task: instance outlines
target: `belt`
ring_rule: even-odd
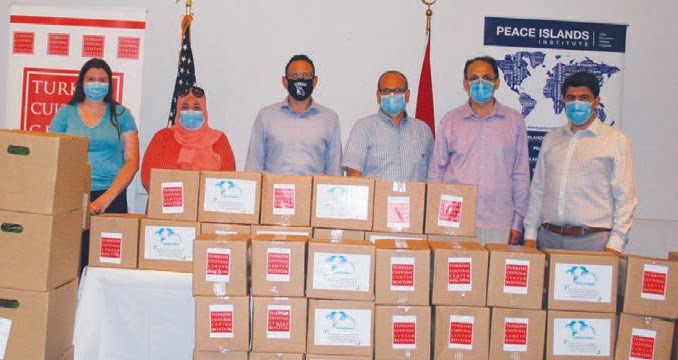
[[[551,232],[566,236],[580,236],[600,232],[609,232],[612,230],[608,228],[594,227],[581,227],[567,226],[563,227],[547,223],[542,224],[542,226],[545,229]]]

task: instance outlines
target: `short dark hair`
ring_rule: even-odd
[[[291,64],[296,61],[302,61],[306,62],[310,64],[312,68],[313,74],[315,77],[315,67],[313,62],[307,55],[303,54],[297,54],[290,58],[290,59],[286,65],[285,70],[285,75],[287,75],[288,70]]]
[[[580,71],[572,74],[567,77],[564,81],[561,86],[561,96],[565,97],[566,94],[569,87],[585,87],[589,88],[595,97],[598,97],[600,92],[600,84],[598,79],[593,73],[585,71]]]
[[[387,75],[392,74],[397,74],[401,76],[405,81],[405,89],[409,89],[408,81],[405,75],[399,71],[395,70],[388,70],[381,75],[378,80],[377,89],[379,90],[382,79]]]
[[[499,72],[497,62],[493,57],[487,56],[481,56],[471,59],[467,60],[464,67],[464,77],[466,80],[467,76],[467,71],[471,64],[477,61],[481,61],[486,63],[491,66],[495,75],[495,77],[499,77]]]

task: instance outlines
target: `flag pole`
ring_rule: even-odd
[[[433,13],[431,9],[431,6],[435,4],[438,0],[433,0],[429,1],[425,0],[421,0],[424,5],[428,7],[425,13],[427,17],[426,30],[426,34],[428,35],[430,34],[431,26],[431,22]],[[186,1],[190,1],[192,0],[188,0]]]
[[[192,5],[192,0],[186,0],[185,6],[186,8],[186,15],[191,15]]]

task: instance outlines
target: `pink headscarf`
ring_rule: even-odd
[[[217,130],[211,129],[208,124],[208,114],[206,106],[206,97],[196,98],[190,93],[184,97],[178,97],[177,102],[175,120],[172,130],[175,138],[181,146],[181,148],[177,162],[179,169],[186,170],[219,170],[221,166],[221,156],[213,150],[213,146],[223,133]],[[200,103],[203,114],[204,121],[200,129],[193,130],[186,129],[180,122],[180,113],[182,105],[189,97],[193,97]]]

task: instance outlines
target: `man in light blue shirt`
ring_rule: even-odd
[[[358,120],[353,127],[347,143],[342,164],[346,168],[348,176],[361,176],[379,179],[406,182],[410,181],[425,182],[427,177],[428,166],[434,143],[430,128],[423,121],[407,116],[406,105],[409,101],[410,93],[406,77],[398,71],[392,70],[386,72],[379,77],[376,95],[380,110],[375,114]]]
[[[341,176],[341,135],[338,115],[333,111],[315,102],[311,95],[318,81],[312,60],[305,55],[296,55],[291,58],[286,67],[282,82],[289,95],[284,101],[267,106],[260,110],[253,125],[245,167],[246,171],[294,175],[314,175],[319,174]]]

